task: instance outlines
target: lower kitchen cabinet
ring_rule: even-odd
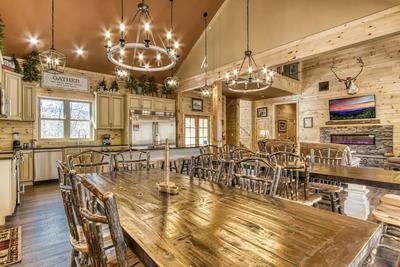
[[[19,164],[21,164],[20,168],[20,172],[21,182],[24,183],[32,183],[33,181],[33,152],[29,151],[31,152],[23,152],[24,157],[24,161]]]

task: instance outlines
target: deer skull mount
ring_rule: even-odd
[[[364,67],[364,63],[362,59],[359,56],[357,59],[357,63],[360,64],[361,69],[360,70],[356,76],[352,77],[340,78],[336,73],[334,70],[334,64],[332,64],[331,69],[331,70],[339,82],[344,82],[347,92],[348,95],[353,95],[358,93],[358,87],[355,83],[355,82],[360,74],[362,73]]]

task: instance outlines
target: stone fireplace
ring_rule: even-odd
[[[354,156],[361,157],[361,166],[376,167],[383,167],[383,165],[386,160],[385,153],[393,153],[393,125],[352,125],[350,126],[343,126],[321,127],[320,130],[320,141],[323,143],[336,143],[348,145],[353,152],[354,150]]]

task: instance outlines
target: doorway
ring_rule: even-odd
[[[293,142],[297,142],[297,103],[286,103],[284,104],[276,104],[274,107],[275,128],[274,133],[275,139],[282,140],[289,140]]]

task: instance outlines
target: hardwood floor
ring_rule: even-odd
[[[23,253],[22,258],[22,262],[13,266],[47,267],[54,266],[59,267],[70,266],[70,254],[71,250],[68,238],[68,229],[61,197],[57,183],[46,183],[27,188],[25,193],[22,197],[22,205],[19,207],[14,215],[7,218],[6,226],[22,226],[22,247]],[[379,202],[380,197],[387,193],[400,194],[399,191],[381,189],[369,187],[370,191],[368,195],[371,206],[371,212]],[[369,220],[374,220],[370,215]]]
[[[71,248],[68,239],[69,234],[61,196],[58,187],[58,183],[47,183],[32,187],[26,188],[26,192],[22,197],[22,203],[14,215],[7,218],[6,226],[22,226],[22,262],[12,266],[24,266],[36,267],[58,266],[56,267],[70,266],[70,256]]]

